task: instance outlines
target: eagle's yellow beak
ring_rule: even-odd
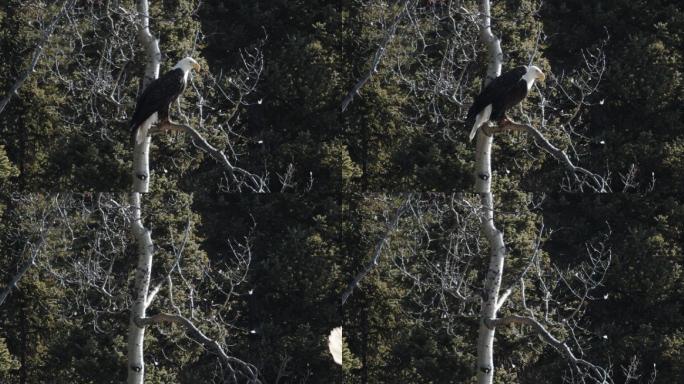
[[[199,73],[201,71],[201,67],[199,63],[195,63],[194,65],[193,63],[193,68]]]
[[[540,81],[544,81],[546,77],[544,73],[543,72],[539,72],[539,74],[538,78]]]

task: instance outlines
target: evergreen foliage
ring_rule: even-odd
[[[156,134],[151,150],[151,193],[143,195],[143,218],[155,241],[153,282],[160,282],[179,257],[187,284],[160,292],[150,315],[197,298],[195,317],[203,333],[228,345],[229,354],[257,366],[263,383],[468,383],[474,378],[479,302],[466,302],[444,287],[453,284],[445,264],[454,243],[470,262],[465,276],[480,285],[487,271],[489,249],[475,218],[453,201],[478,203],[472,195],[474,148],[462,123],[473,96],[482,88],[487,54],[467,11],[475,13],[478,1],[208,1],[176,0],[150,3],[151,32],[160,39],[163,73],[188,54],[196,58],[205,69],[191,78],[178,106],[172,106],[171,119],[191,125],[240,167],[265,177],[271,194],[235,194],[235,179],[183,134]],[[498,225],[508,244],[504,285],[517,281],[533,254],[541,269],[570,278],[586,263],[587,246],[604,243],[613,254],[602,285],[583,301],[561,284],[553,288],[558,299],[548,316],[559,321],[577,315],[578,335],[554,325],[549,332],[583,346],[586,359],[611,368],[616,383],[672,383],[684,382],[684,266],[683,249],[684,129],[683,48],[684,10],[675,0],[554,1],[508,0],[492,2],[493,32],[502,39],[504,70],[533,61],[547,73],[547,83],[538,85],[511,118],[532,124],[577,164],[605,176],[613,193],[598,195],[579,191],[565,168],[524,133],[497,133],[493,150],[493,187]],[[28,68],[26,80],[0,113],[0,294],[25,264],[28,268],[0,305],[0,383],[119,383],[126,380],[126,339],[137,255],[128,217],[131,157],[127,124],[141,90],[146,56],[136,36],[135,1],[7,1],[0,4],[0,101]],[[219,360],[175,324],[151,326],[144,339],[147,383],[224,383]],[[498,329],[495,347],[496,383],[568,383],[568,367],[559,354],[523,326]],[[380,260],[341,308],[340,296],[353,277],[369,263],[394,211],[410,193],[424,216],[405,214],[388,240]],[[343,368],[333,364],[325,344],[330,329],[343,325]],[[530,306],[543,304],[543,290],[533,276],[524,276]],[[371,70],[372,76],[343,112],[342,99]],[[44,30],[65,5],[69,10],[42,45]],[[396,27],[374,72],[373,59],[397,19]],[[235,256],[237,250],[249,250],[249,263]],[[503,306],[502,315],[519,313],[519,307]],[[30,67],[35,50],[43,49],[35,68]],[[639,377],[627,378],[630,364]],[[521,301],[521,292],[513,292],[510,300]]]

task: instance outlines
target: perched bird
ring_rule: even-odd
[[[181,60],[170,70],[157,79],[153,80],[144,90],[137,101],[136,108],[129,126],[131,133],[132,141],[134,138],[135,143],[141,143],[147,135],[147,129],[137,129],[141,126],[150,126],[145,124],[148,120],[152,119],[151,123],[155,121],[164,122],[168,122],[169,111],[171,103],[175,101],[185,89],[189,72],[193,69],[199,71],[200,67],[198,63],[191,57],[186,57]]]
[[[333,359],[337,364],[342,365],[342,348],[343,350],[342,343],[343,343],[342,336],[342,327],[335,327],[331,332],[328,338],[328,345],[330,352],[332,355]]]
[[[527,95],[533,84],[536,79],[544,80],[545,76],[541,69],[535,66],[519,66],[499,76],[490,82],[475,99],[467,114],[466,123],[467,127],[473,124],[469,136],[470,141],[474,138],[479,127],[487,121],[495,121],[500,124],[507,120],[506,111],[510,108],[520,103]]]

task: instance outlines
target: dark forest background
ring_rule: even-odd
[[[397,38],[378,72],[343,113],[340,101],[365,73],[383,35],[377,23],[395,12],[391,5],[384,11],[360,1],[175,1],[153,2],[151,27],[163,51],[162,73],[188,54],[196,58],[210,74],[196,74],[172,118],[186,119],[219,148],[230,146],[237,165],[267,178],[271,195],[236,195],[222,168],[182,135],[163,135],[153,138],[151,193],[145,196],[146,217],[162,247],[181,232],[189,216],[193,223],[187,259],[225,263],[227,239],[252,238],[254,260],[246,284],[233,304],[237,321],[230,352],[258,366],[266,383],[275,382],[281,362],[289,358],[287,383],[460,383],[472,380],[477,326],[468,319],[457,325],[458,335],[447,334],[433,318],[427,325],[409,316],[403,282],[389,261],[378,266],[341,311],[338,298],[351,277],[368,262],[382,225],[378,219],[404,191],[458,193],[471,191],[475,148],[461,122],[468,107],[440,98],[437,102],[454,120],[434,120],[425,109],[425,95],[409,91],[393,69],[393,60],[408,63],[404,70],[418,72],[409,39]],[[583,327],[596,336],[586,348],[587,358],[612,368],[616,383],[625,383],[624,369],[636,358],[642,376],[629,383],[647,383],[655,370],[658,384],[684,382],[684,237],[682,233],[684,176],[684,90],[682,86],[684,11],[678,0],[493,1],[494,32],[502,38],[505,69],[526,63],[537,45],[536,63],[560,82],[583,78],[583,55],[600,49],[606,66],[596,90],[578,107],[541,84],[559,120],[572,122],[572,134],[551,122],[545,134],[582,166],[608,178],[611,194],[568,193],[567,171],[523,134],[497,134],[493,154],[493,191],[500,209],[513,265],[529,256],[525,248],[541,223],[555,230],[542,247],[549,260],[563,264],[580,263],[584,245],[609,229],[613,260],[598,300],[589,302]],[[130,183],[131,151],[126,126],[138,95],[145,57],[125,13],[109,13],[111,9],[135,10],[133,1],[75,1],[74,17],[60,20],[36,67],[0,115],[0,287],[4,287],[26,257],[24,243],[35,242],[34,217],[58,191],[89,207],[105,191],[124,203]],[[125,338],[129,313],[123,310],[95,318],[73,298],[85,293],[39,265],[30,270],[0,308],[0,383],[111,383],[125,380]],[[60,4],[10,0],[0,3],[0,99],[28,66],[42,30],[59,9]],[[561,383],[567,367],[559,356],[533,336],[502,332],[496,343],[497,383]],[[151,331],[146,356],[149,383],[212,381],[213,358],[191,342]],[[48,249],[61,251],[43,255],[57,271],[69,270],[73,256],[88,255],[88,226],[72,238],[47,238]],[[344,317],[348,364],[341,373],[327,355],[325,335]],[[480,89],[486,66],[486,51],[478,44],[477,60],[467,66],[463,94],[466,102]],[[135,247],[130,236],[119,254],[116,276],[131,280]],[[245,53],[259,51],[264,59],[258,82],[241,71]],[[238,100],[237,78],[253,84],[253,91]],[[419,1],[421,9],[445,6],[445,1]],[[535,112],[539,95],[532,95],[523,109]],[[476,2],[464,1],[464,6],[476,10]]]

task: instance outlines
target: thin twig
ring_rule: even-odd
[[[582,375],[581,366],[592,372],[596,376],[591,376],[596,382],[603,383],[607,383],[611,382],[609,374],[606,370],[583,359],[576,357],[566,342],[561,341],[556,338],[538,321],[531,317],[512,315],[497,319],[485,319],[485,323],[488,327],[493,328],[504,325],[513,324],[517,324],[528,325],[532,327],[536,333],[540,335],[545,341],[559,351],[578,373]]]
[[[268,187],[265,179],[242,168],[233,165],[224,152],[214,147],[196,130],[188,125],[170,122],[150,129],[150,134],[166,131],[181,131],[190,134],[194,140],[194,143],[202,149],[223,166],[237,183],[239,188],[243,185],[254,192],[268,192]],[[243,177],[246,181],[238,179],[238,175]]]
[[[409,204],[412,195],[409,194],[395,211],[387,224],[386,229],[376,244],[374,253],[370,263],[361,271],[356,276],[348,285],[341,297],[341,302],[343,306],[349,297],[360,282],[368,273],[378,265],[384,247],[389,244],[389,238],[396,229],[399,221],[404,212],[408,211]]]
[[[378,72],[378,67],[382,58],[386,54],[387,47],[394,37],[395,35],[398,24],[407,13],[408,3],[412,0],[404,0],[399,11],[395,17],[393,23],[388,30],[386,35],[376,51],[369,70],[365,77],[357,81],[357,82],[348,93],[343,100],[341,104],[341,109],[343,113],[352,101],[355,95],[359,94],[360,90],[371,78],[374,74]]]
[[[141,319],[137,319],[136,323],[141,327],[156,323],[167,322],[179,324],[185,328],[194,339],[206,347],[210,349],[220,357],[235,375],[232,364],[239,364],[243,369],[238,372],[247,379],[249,384],[260,384],[261,382],[258,378],[258,371],[255,366],[239,359],[228,355],[217,341],[210,338],[203,333],[192,321],[185,317],[180,315],[176,315],[160,313],[155,315]]]
[[[528,124],[521,124],[510,121],[501,126],[489,127],[483,127],[484,132],[489,135],[506,131],[515,130],[523,130],[532,135],[537,145],[538,145],[566,167],[576,177],[576,181],[582,185],[586,185],[596,192],[602,192],[600,193],[610,192],[610,187],[607,182],[603,177],[588,170],[582,167],[576,166],[569,157],[566,152],[558,148],[548,141],[544,135],[539,130]],[[583,175],[589,182],[580,179],[579,175]]]
[[[35,70],[46,44],[56,28],[57,25],[60,20],[66,13],[68,8],[74,5],[75,0],[65,0],[61,7],[60,11],[55,15],[50,23],[43,33],[33,52],[32,58],[28,66],[15,82],[9,90],[7,94],[0,102],[0,114],[4,110],[13,96],[18,94],[17,91]]]

